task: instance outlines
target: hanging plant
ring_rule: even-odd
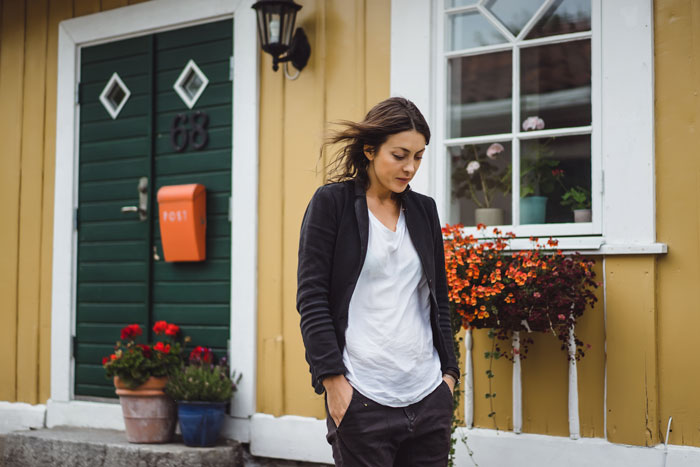
[[[503,357],[513,361],[516,353],[524,359],[533,340],[526,335],[533,332],[550,332],[562,342],[561,349],[568,352],[571,331],[588,306],[593,308],[597,300],[593,290],[598,287],[593,269],[595,262],[578,254],[564,255],[556,240],[550,239],[543,243],[531,236],[532,249],[516,251],[510,249],[510,240],[516,237],[512,232],[505,233],[494,227],[490,236],[486,235],[486,226],[479,224],[480,238],[463,234],[463,225],[457,224],[443,227],[448,293],[456,322],[466,329],[489,329],[489,336],[492,340],[491,349],[484,354],[489,361],[489,369],[485,371],[489,381],[489,391],[485,395],[490,405],[489,417],[494,417],[493,400],[496,396],[492,389],[493,360]],[[524,332],[526,336],[520,337],[520,349],[516,350],[509,346],[505,349],[499,345],[499,341],[511,341],[514,332]],[[585,344],[574,335],[575,349],[573,355],[577,360],[585,355]]]

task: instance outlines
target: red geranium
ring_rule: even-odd
[[[143,383],[150,377],[161,377],[171,375],[178,370],[184,362],[184,356],[182,350],[183,345],[189,341],[189,337],[182,337],[179,326],[158,320],[153,327],[154,334],[160,336],[161,342],[150,342],[146,344],[137,343],[135,339],[143,334],[142,328],[137,324],[131,324],[121,329],[121,340],[116,343],[114,352],[108,357],[102,358],[102,363],[105,370],[105,376],[109,378],[116,376],[130,388],[134,388]]]
[[[141,335],[142,335],[142,330],[138,324],[131,324],[121,329],[121,340],[132,340]]]
[[[170,344],[165,344],[162,342],[158,342],[154,345],[153,349],[155,350],[166,354],[170,352]]]
[[[142,344],[138,344],[138,347],[140,347],[144,356],[144,357],[148,358],[151,357],[152,353],[151,349],[148,345]]]
[[[161,321],[157,321],[153,327],[153,330],[155,334],[159,335],[166,331],[168,324],[166,321],[162,320]]]

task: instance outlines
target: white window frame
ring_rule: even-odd
[[[611,2],[592,0],[592,141],[592,191],[599,193],[597,205],[593,206],[594,220],[589,224],[565,224],[523,225],[511,230],[524,239],[512,242],[513,248],[530,248],[529,235],[552,236],[559,239],[562,249],[604,254],[666,253],[666,244],[656,243],[655,218],[654,149],[653,5],[651,0],[618,0]],[[445,127],[445,58],[441,52],[444,38],[442,0],[392,0],[391,55],[391,93],[412,99],[423,111],[433,131],[426,164],[412,184],[415,190],[434,196],[442,219],[446,219],[449,197],[443,135]],[[466,233],[474,232],[475,228],[465,228]]]

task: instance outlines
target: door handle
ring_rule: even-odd
[[[138,184],[137,189],[139,197],[139,206],[124,206],[120,209],[122,213],[138,212],[140,221],[144,221],[148,219],[148,177],[141,177]]]

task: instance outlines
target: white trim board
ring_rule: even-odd
[[[659,253],[666,246],[656,243],[655,216],[654,143],[653,8],[651,0],[619,0],[615,2],[595,0],[593,4],[593,23],[597,28],[592,37],[593,58],[592,67],[593,80],[592,99],[594,124],[592,132],[593,165],[601,179],[594,176],[593,185],[604,193],[600,208],[602,235],[613,248],[601,248],[601,253],[608,254],[626,253],[630,251]],[[426,164],[412,184],[413,188],[434,197],[442,220],[447,219],[448,197],[445,187],[445,170],[439,167],[445,120],[443,96],[445,76],[438,53],[443,36],[442,13],[435,8],[442,1],[391,0],[391,95],[401,95],[414,101],[424,113],[434,133]],[[561,227],[554,224],[547,227],[556,235],[582,235],[580,226]],[[523,226],[524,237],[536,226]]]
[[[25,403],[21,403],[0,401],[0,435],[11,431],[43,428],[45,424],[46,412],[46,405],[32,405]]]
[[[48,418],[62,417],[65,410],[82,410],[82,406],[97,407],[98,403],[73,401],[73,363],[71,355],[71,336],[75,327],[74,308],[76,235],[73,216],[77,200],[77,152],[79,109],[75,99],[76,85],[79,75],[79,50],[82,46],[108,42],[228,18],[234,20],[234,53],[233,114],[244,118],[233,118],[232,154],[244,155],[233,158],[232,177],[232,218],[231,283],[237,286],[232,290],[230,347],[231,367],[244,375],[232,405],[232,416],[248,418],[255,412],[257,285],[257,223],[258,161],[258,53],[255,11],[251,7],[253,0],[154,0],[147,2],[63,21],[59,25],[55,189],[52,288],[51,371],[51,402],[48,406]]]
[[[481,466],[558,467],[637,467],[641,465],[663,466],[664,446],[645,447],[616,444],[597,438],[582,438],[577,440],[561,437],[532,434],[517,434],[492,430],[457,428],[456,433],[456,466],[474,465],[469,458],[466,446],[460,439],[466,437],[469,447],[473,452],[476,463]],[[252,417],[250,448],[252,454],[264,457],[333,464],[331,449],[325,438],[327,422],[310,417],[288,416],[277,417],[258,413]],[[666,467],[688,467],[700,465],[700,448],[669,445]]]

